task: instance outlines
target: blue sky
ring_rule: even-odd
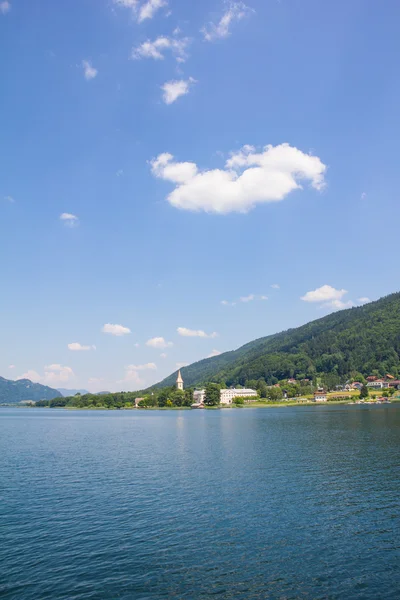
[[[338,309],[372,300],[398,290],[399,169],[398,160],[400,74],[398,69],[400,4],[395,0],[326,0],[250,0],[242,2],[168,0],[12,0],[0,3],[0,63],[2,87],[0,115],[0,163],[1,323],[0,375],[13,379],[24,376],[55,387],[126,390],[152,384],[184,364],[239,346],[252,339],[298,325]]]

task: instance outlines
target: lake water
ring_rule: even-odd
[[[39,409],[0,409],[0,596],[2,600],[76,600],[185,598],[190,599],[396,599],[400,598],[399,458],[400,438],[400,405],[309,407],[207,411],[70,411]]]

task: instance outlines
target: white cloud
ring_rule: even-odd
[[[123,171],[124,170],[120,169],[116,172],[116,176],[119,177],[123,175]]]
[[[227,306],[235,306],[236,304],[236,302],[231,302],[226,300],[222,300],[221,303],[222,305]]]
[[[162,337],[156,337],[149,339],[146,343],[146,345],[150,347],[162,349],[173,346],[173,342],[168,342]]]
[[[365,304],[371,302],[371,300],[367,297],[362,297],[358,299],[358,302],[361,304]]]
[[[125,369],[137,370],[135,371],[152,370],[156,370],[157,368],[156,364],[154,363],[146,363],[148,364],[136,365],[130,365]]]
[[[220,355],[221,353],[221,351],[215,349],[206,357],[209,358],[214,357]]]
[[[168,5],[167,0],[148,0],[139,8],[138,19],[139,23],[147,19],[153,18],[156,12],[161,8]]]
[[[367,196],[366,192],[362,192],[361,196],[361,200],[364,200]]]
[[[169,105],[176,101],[180,96],[188,94],[192,84],[196,83],[196,80],[191,77],[187,80],[172,80],[165,83],[161,88],[163,91],[163,101],[168,105]]]
[[[54,386],[69,381],[75,377],[73,370],[70,367],[59,364],[52,364],[44,367],[44,374],[40,375],[36,370],[29,370],[17,379],[29,379],[34,382],[50,386]]]
[[[175,183],[175,188],[167,197],[168,202],[174,207],[185,210],[224,214],[232,212],[246,213],[257,204],[281,201],[291,192],[302,188],[302,181],[309,181],[313,189],[323,190],[326,167],[318,157],[307,154],[285,143],[277,146],[267,146],[258,154],[252,146],[246,146],[232,155],[225,165],[225,169],[217,169],[200,171],[194,162],[175,162],[172,155],[168,153],[161,154],[150,162],[153,176]]]
[[[96,77],[98,73],[97,69],[93,67],[89,61],[85,60],[82,61],[82,66],[84,70],[84,76],[86,80],[90,80],[95,78]]]
[[[307,292],[304,296],[301,297],[301,300],[308,302],[328,302],[332,301],[341,300],[346,293],[347,295],[347,290],[342,289],[338,290],[333,287],[329,285],[323,285],[323,286],[312,291]]]
[[[5,196],[4,199],[6,202],[13,203],[15,202],[14,198],[12,196],[8,195],[9,196]]]
[[[189,363],[187,362],[177,362],[176,364],[176,368],[178,369],[188,366]]]
[[[226,4],[227,8],[220,20],[217,24],[210,22],[208,26],[203,27],[201,31],[206,41],[213,41],[217,39],[225,38],[230,35],[230,27],[233,22],[239,21],[251,12],[250,8],[240,1],[228,1]]]
[[[66,226],[70,227],[74,227],[79,224],[79,219],[76,215],[69,213],[62,213],[59,218],[63,221]]]
[[[164,359],[167,358],[168,355],[166,353],[162,353],[161,352],[160,357]]]
[[[210,338],[214,338],[218,336],[219,335],[215,332],[208,334],[201,330],[192,330],[187,328],[181,327],[177,327],[177,331],[180,336],[187,337],[193,337]]]
[[[104,333],[108,333],[115,336],[121,336],[126,335],[131,333],[130,329],[119,324],[112,324],[108,323],[103,326],[102,331]]]
[[[243,303],[246,303],[254,300],[255,299],[255,295],[253,294],[251,294],[247,296],[243,296],[239,298],[239,301]]]
[[[339,290],[329,285],[325,285],[315,290],[310,291],[300,298],[302,301],[313,303],[320,303],[322,308],[331,308],[339,310],[354,307],[354,302],[350,300],[344,302],[343,298],[348,292],[344,289]]]
[[[10,2],[6,1],[2,1],[4,2],[0,2],[0,11],[2,14],[6,14],[10,11],[11,7],[11,6]]]
[[[268,296],[263,295],[259,298],[264,301],[265,301],[269,299]]]
[[[272,284],[271,287],[271,288],[276,289],[280,289],[280,285],[275,283],[276,284]]]
[[[141,378],[137,370],[126,367],[125,370],[125,375],[123,379],[118,381],[119,384],[124,384],[129,383],[133,384],[138,387],[142,387],[145,385],[145,381]]]
[[[131,9],[133,14],[139,23],[144,21],[144,20],[153,18],[157,11],[168,4],[167,0],[145,0],[141,5],[139,0],[113,0],[114,4],[123,7]]]
[[[165,57],[165,51],[171,51],[178,62],[183,62],[186,60],[187,56],[186,50],[190,42],[190,38],[184,38],[178,39],[165,36],[160,36],[153,41],[148,40],[132,50],[132,58],[134,59],[151,58],[155,60],[163,60]]]
[[[11,365],[10,364],[8,368],[11,369],[15,369],[15,366],[16,365],[12,364]]]
[[[76,342],[74,343],[70,343],[67,345],[69,350],[74,351],[83,351],[96,350],[96,346],[94,345],[81,345],[80,343]]]

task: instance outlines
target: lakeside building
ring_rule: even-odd
[[[239,389],[233,388],[231,389],[220,389],[220,403],[227,405],[232,404],[233,400],[237,397],[241,397],[247,399],[247,401],[252,401],[251,398],[255,399],[259,396],[255,390],[247,388]]]
[[[205,389],[201,389],[203,390],[195,390],[193,393],[193,399],[195,404],[204,404],[205,400]]]
[[[228,389],[220,389],[220,403],[226,405],[232,405],[234,398],[239,397],[245,398],[248,401],[254,401],[257,399],[258,395],[257,391],[247,388],[239,389],[233,388]],[[205,388],[200,390],[195,390],[193,394],[194,404],[204,404],[206,397]]]
[[[382,389],[386,387],[386,386],[385,382],[381,379],[378,380],[370,381],[367,383],[367,387],[373,389]]]
[[[314,392],[314,402],[327,402],[327,395],[326,391],[322,390]]]

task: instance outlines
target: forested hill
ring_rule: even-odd
[[[22,401],[26,401],[30,400],[34,401],[41,400],[50,400],[60,395],[58,391],[49,387],[31,381],[27,379],[21,379],[16,381],[4,379],[3,377],[0,377],[0,404],[15,404]]]
[[[400,370],[400,293],[396,293],[361,307],[353,308],[334,313],[300,327],[255,340],[236,350],[203,360],[181,369],[182,376],[186,386],[198,386],[211,381],[225,384],[229,386],[237,384],[244,385],[250,381],[263,379],[269,384],[290,377],[311,379],[327,374],[332,374],[342,381],[356,372],[366,376],[375,371],[382,376],[389,372],[398,378]],[[174,384],[176,377],[176,372],[155,386],[162,387]]]

